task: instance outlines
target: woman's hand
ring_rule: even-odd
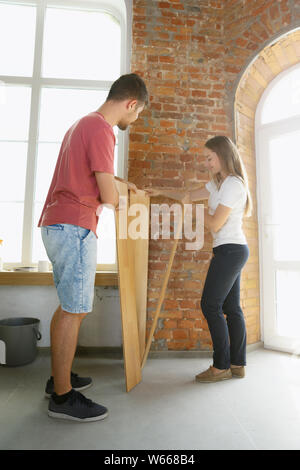
[[[144,190],[148,196],[153,197],[154,197],[158,196],[163,195],[163,190],[152,188],[144,188]]]
[[[183,196],[180,202],[183,204],[191,204],[192,202],[190,194],[191,193],[187,191],[186,193],[183,193]]]

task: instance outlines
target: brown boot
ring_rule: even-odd
[[[212,370],[212,366],[209,366],[211,367],[207,370],[197,375],[196,374],[195,380],[198,382],[206,383],[215,382],[226,380],[232,378],[232,374],[231,369],[227,369],[216,374],[214,374]]]
[[[236,367],[238,368],[232,367],[231,368],[231,372],[233,377],[242,378],[246,377],[245,376],[245,367],[243,366],[241,367]]]

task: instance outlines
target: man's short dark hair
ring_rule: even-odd
[[[142,78],[136,74],[132,73],[130,74],[123,75],[113,83],[108,94],[107,101],[112,100],[118,101],[122,101],[128,99],[135,99],[141,103],[147,104],[148,100],[148,94],[146,86]]]

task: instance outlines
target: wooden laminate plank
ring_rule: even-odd
[[[133,240],[127,237],[122,238],[123,232],[123,228],[122,224],[128,224],[127,213],[127,209],[116,210],[116,232],[118,264],[119,285],[121,312],[122,324],[123,346],[124,361],[126,380],[126,390],[128,392],[140,382],[142,377],[141,373],[140,354],[139,337],[137,316],[136,303],[135,277]],[[128,205],[128,190],[126,184],[118,181],[116,183],[120,196],[122,196]]]
[[[132,215],[136,219],[135,228],[138,223],[137,232],[141,236],[133,241],[135,277],[136,305],[138,325],[140,350],[140,361],[142,361],[145,349],[146,333],[147,292],[148,278],[148,264],[149,242],[149,221],[150,199],[144,191],[139,190],[137,193],[130,191],[130,210],[135,209]],[[139,206],[132,206],[134,205],[141,205]],[[131,219],[129,216],[129,222]]]

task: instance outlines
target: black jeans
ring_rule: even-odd
[[[244,318],[240,303],[240,285],[241,271],[249,256],[249,250],[248,245],[232,244],[224,244],[213,249],[213,255],[208,271],[202,295],[201,306],[204,315],[207,321],[212,339],[214,352],[213,355],[213,366],[219,369],[228,369],[230,364],[237,365],[246,365],[246,330]],[[223,312],[226,316],[226,321],[223,314]]]

